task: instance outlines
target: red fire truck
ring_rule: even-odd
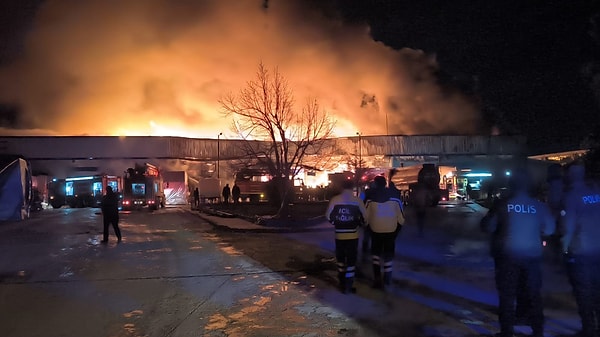
[[[64,179],[54,179],[48,183],[49,204],[54,208],[58,208],[67,205],[73,208],[78,207],[99,207],[101,202],[102,197],[106,192],[106,187],[110,185],[117,194],[122,190],[122,182],[120,177],[109,175],[95,175],[93,176],[84,176],[68,177]]]
[[[238,171],[235,175],[235,183],[240,189],[240,197],[242,201],[259,202],[267,201],[268,190],[269,182],[271,178],[269,174],[266,170],[245,168]]]
[[[136,164],[134,168],[129,168],[125,171],[123,179],[122,204],[122,209],[126,210],[146,208],[153,210],[160,208],[165,207],[165,199],[163,183],[163,179],[158,167],[148,163],[142,165]]]

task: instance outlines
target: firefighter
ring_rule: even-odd
[[[482,220],[481,227],[483,231],[491,234],[491,251],[495,264],[495,278],[499,301],[499,320],[501,332],[497,336],[506,337],[513,336],[514,331],[517,296],[521,282],[526,289],[523,293],[528,303],[522,303],[530,312],[529,323],[535,337],[543,336],[544,319],[541,292],[542,280],[541,268],[542,258],[542,236],[552,234],[555,229],[555,221],[548,206],[529,195],[529,187],[530,179],[526,170],[519,169],[514,171],[509,182],[510,194],[505,198],[498,200]]]
[[[102,197],[101,209],[103,217],[103,238],[102,243],[107,243],[109,234],[109,226],[111,223],[119,243],[122,241],[121,231],[118,225],[119,220],[118,205],[118,196],[113,190],[111,186],[106,186],[106,194]]]
[[[600,319],[600,225],[598,221],[600,217],[600,190],[597,185],[584,181],[585,171],[583,164],[578,163],[569,167],[567,173],[567,190],[564,197],[564,208],[561,221],[561,231],[563,235],[561,239],[567,270],[580,316],[582,328],[581,335],[585,337],[598,336],[598,319]]]
[[[390,188],[386,187],[386,179],[382,176],[377,176],[374,180],[374,187],[372,193],[367,201],[366,207],[367,211],[367,223],[371,230],[371,244],[372,264],[374,276],[373,288],[381,289],[386,285],[390,285],[392,279],[393,259],[395,255],[395,240],[405,220],[401,209],[394,192]],[[383,260],[383,283],[381,272],[381,263]]]
[[[326,211],[326,217],[335,227],[335,236],[336,256],[338,271],[338,277],[340,290],[344,293],[354,292],[353,284],[357,259],[359,235],[359,228],[365,224],[366,210],[363,201],[354,195],[353,190],[353,182],[350,180],[345,180],[342,184],[343,191],[332,198]]]

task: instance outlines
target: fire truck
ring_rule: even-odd
[[[258,202],[267,201],[269,182],[271,177],[266,170],[245,168],[236,172],[234,182],[240,189],[240,197],[243,201],[247,200],[251,202]]]
[[[58,208],[67,205],[73,208],[88,207],[99,207],[101,203],[102,197],[106,192],[106,187],[111,186],[116,193],[122,190],[122,182],[121,177],[109,175],[96,175],[92,176],[86,176],[68,177],[64,179],[52,179],[48,184],[48,194],[49,204],[54,208]]]
[[[417,184],[423,184],[427,189],[431,206],[436,206],[441,201],[449,200],[449,192],[441,180],[440,168],[434,164],[426,163],[421,166],[414,166],[392,169],[390,173],[390,180],[395,184],[396,188],[402,191],[407,191],[409,200],[410,200],[410,194]]]
[[[143,164],[145,165],[135,164],[135,168],[129,168],[125,171],[123,179],[123,188],[121,197],[122,201],[122,209],[127,210],[147,208],[153,210],[165,207],[165,196],[162,176],[158,167],[148,163]]]

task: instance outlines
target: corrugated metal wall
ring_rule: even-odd
[[[222,160],[233,159],[244,155],[240,140],[220,139],[195,139],[176,137],[70,137],[0,137],[0,153],[9,154],[19,154],[32,159],[93,159],[163,158],[172,158],[203,161],[216,160],[218,156]],[[525,139],[521,137],[499,136],[359,136],[353,137],[330,139],[328,143],[334,155],[358,154],[359,152],[364,156],[368,156],[457,155],[520,155],[525,153]]]
[[[373,156],[380,155],[391,156],[464,155],[521,155],[526,153],[525,144],[525,138],[521,137],[499,136],[360,136],[347,138],[340,138],[335,140],[338,154],[356,154],[360,152],[363,156]]]

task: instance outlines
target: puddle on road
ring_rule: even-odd
[[[220,246],[219,249],[229,255],[234,256],[239,256],[243,255],[242,253],[233,247],[231,246]]]

